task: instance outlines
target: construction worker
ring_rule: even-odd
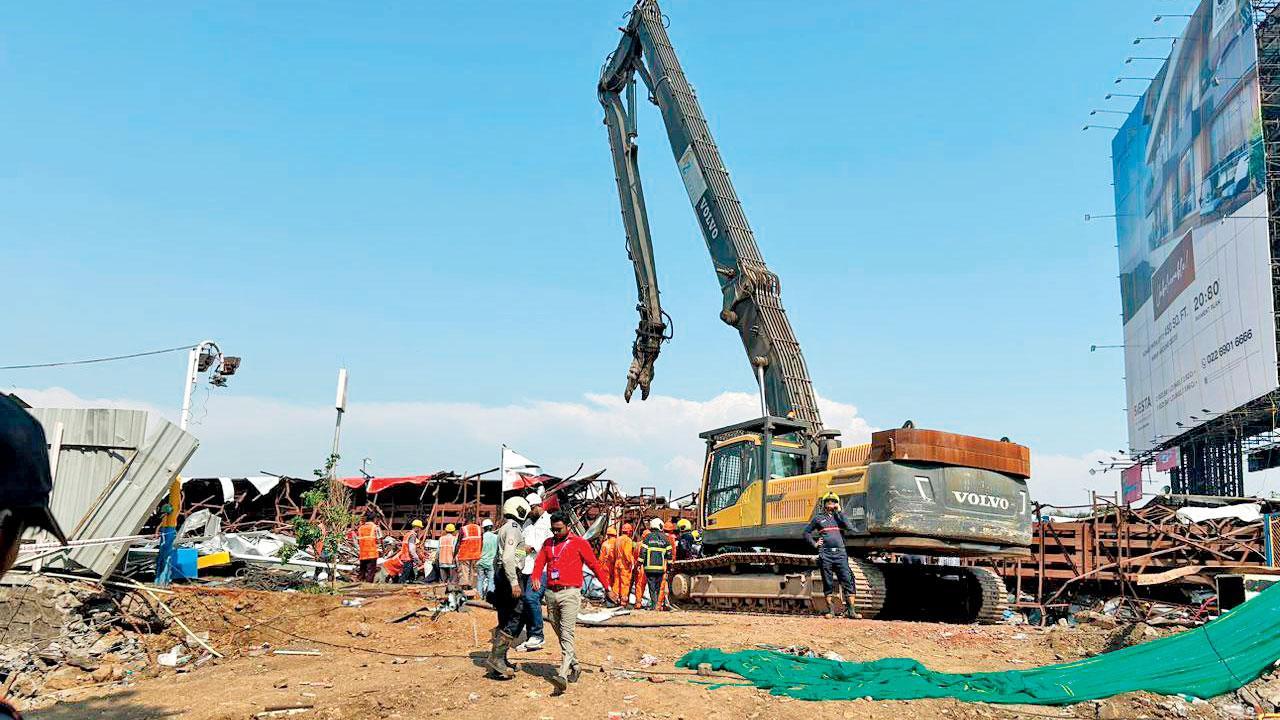
[[[499,679],[512,679],[516,672],[507,659],[507,652],[523,626],[526,607],[522,601],[523,592],[520,577],[523,543],[521,524],[528,515],[529,507],[524,498],[512,497],[503,504],[503,522],[497,533],[497,552],[495,558],[494,590],[489,594],[497,615],[497,625],[494,629],[490,654],[485,663],[490,672]]]
[[[639,544],[640,562],[644,573],[650,601],[650,609],[656,610],[662,607],[662,587],[666,569],[672,550],[672,545],[664,530],[664,523],[658,518],[653,518],[649,523],[650,530]]]
[[[176,556],[174,546],[181,503],[181,484],[176,477],[169,487],[168,500],[161,508],[164,515],[158,526],[160,540],[157,557],[154,583],[159,586],[167,586],[171,583],[173,570],[176,566]]]
[[[630,523],[624,523],[617,539],[613,561],[614,565],[610,575],[612,588],[621,605],[627,606],[635,573],[637,548],[633,538],[634,528]],[[638,607],[641,593],[637,593],[636,607]]]
[[[388,583],[394,583],[401,582],[405,567],[403,538],[399,543],[394,537],[385,537],[384,542],[390,554],[383,558],[376,573],[377,582]]]
[[[678,534],[675,555],[676,560],[687,560],[701,557],[701,547],[692,527],[692,523],[688,518],[683,518],[676,523]]]
[[[679,537],[675,524],[672,521],[668,520],[663,523],[663,531],[667,538],[670,544],[671,552],[668,558],[669,560],[674,559]],[[664,571],[659,597],[659,607],[666,609],[670,609],[671,605],[669,599],[669,573]]]
[[[851,531],[851,527],[840,508],[840,498],[835,492],[829,492],[822,496],[820,510],[805,528],[804,537],[818,552],[818,562],[822,578],[824,592],[829,606],[828,617],[834,617],[837,605],[837,581],[844,594],[845,613],[848,618],[858,619],[862,616],[856,612],[855,601],[856,593],[843,536],[843,531]]]
[[[610,524],[606,531],[606,537],[601,546],[598,558],[603,575],[598,577],[604,589],[607,598],[612,589],[612,575],[614,568],[618,542],[618,529]]]
[[[475,577],[476,571],[476,564],[481,555],[482,547],[482,531],[480,526],[472,520],[463,525],[458,542],[457,555],[457,561],[459,572],[459,583],[464,587],[474,587],[476,583]]]
[[[439,575],[439,580],[447,584],[456,584],[458,580],[457,573],[457,564],[456,553],[457,545],[456,524],[448,523],[445,527],[445,531],[439,539],[439,553],[438,557]]]
[[[498,544],[497,535],[493,530],[493,521],[486,517],[481,523],[482,533],[482,545],[480,558],[477,562],[477,575],[476,590],[477,596],[483,599],[492,591],[494,584],[494,568]]]
[[[407,584],[413,582],[416,576],[416,567],[418,556],[418,534],[417,530],[424,526],[420,520],[414,520],[411,524],[411,528],[403,533],[397,557],[403,562],[403,569],[399,576],[399,582]]]
[[[383,536],[382,532],[374,521],[374,514],[372,510],[366,510],[363,523],[354,531],[349,534],[349,538],[354,540],[356,547],[359,563],[358,570],[358,581],[370,583],[375,581],[378,568],[379,550],[379,544]]]
[[[534,651],[542,648],[544,644],[544,628],[542,602],[543,591],[534,589],[527,583],[533,572],[534,559],[544,543],[551,537],[550,518],[544,511],[542,495],[533,491],[525,499],[530,508],[528,517],[522,529],[526,555],[522,569],[526,584],[524,595],[524,601],[527,609],[525,630],[527,639],[516,648],[521,651]]]
[[[536,558],[529,586],[535,591],[544,591],[542,578],[545,570],[546,583],[545,588],[550,623],[558,638],[562,656],[558,673],[551,678],[556,694],[563,693],[571,682],[576,682],[581,674],[576,660],[574,642],[576,621],[582,603],[583,567],[589,568],[598,579],[603,574],[597,559],[590,546],[584,539],[569,531],[567,513],[557,512],[550,516],[551,537],[542,547]],[[612,600],[612,592],[606,589],[606,600]]]

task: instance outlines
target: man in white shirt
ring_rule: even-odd
[[[524,586],[523,598],[526,605],[525,621],[526,639],[517,649],[523,651],[531,651],[541,649],[544,644],[542,601],[546,583],[544,577],[537,591],[532,588],[529,581],[534,568],[535,559],[542,546],[552,535],[550,517],[543,511],[541,495],[535,491],[529,494],[526,499],[530,507],[530,512],[522,530],[526,554],[521,570]]]

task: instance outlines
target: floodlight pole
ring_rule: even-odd
[[[204,340],[191,348],[189,352],[187,371],[184,379],[183,398],[179,426],[183,431],[187,431],[191,416],[191,406],[193,390],[198,380],[198,363],[201,352],[206,346],[211,347],[216,353],[221,354],[220,349],[213,340]]]

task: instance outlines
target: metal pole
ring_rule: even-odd
[[[336,415],[335,430],[331,455],[336,458],[339,454],[339,448],[341,423],[344,413],[343,409],[338,409]],[[330,479],[336,477],[337,460],[335,460],[330,470]]]
[[[767,408],[765,389],[764,372],[762,365],[756,365],[756,373],[758,384],[761,413],[761,417],[767,417],[769,414]]]
[[[183,390],[183,399],[179,426],[184,432],[188,428],[191,412],[192,392],[197,379],[197,365],[199,353],[205,343],[201,343],[190,349]]]
[[[333,461],[328,478],[332,479],[337,476],[337,471],[341,423],[347,404],[347,386],[348,374],[346,368],[340,368],[338,374],[337,389],[334,407],[337,412],[333,444],[331,454]]]

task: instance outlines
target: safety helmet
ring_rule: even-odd
[[[414,528],[420,528],[424,527],[423,523],[420,519],[416,519],[412,521],[411,526]]]
[[[621,531],[623,534],[627,534],[629,535],[634,532],[634,526],[630,523],[624,523],[622,526]]]
[[[691,521],[686,518],[682,518],[675,524],[678,529],[683,531],[692,529],[692,525]]]
[[[669,519],[663,523],[663,529],[667,532],[671,532],[675,530],[675,525]]]
[[[452,523],[448,523],[445,528],[446,532],[455,532],[456,530],[456,526]]]
[[[701,538],[701,532],[698,530],[693,530],[692,535],[695,540],[700,540]]]
[[[617,528],[613,526],[609,526],[606,532],[606,536],[618,536],[619,532]]]
[[[530,506],[524,498],[518,497],[512,497],[505,501],[503,508],[503,513],[505,517],[513,518],[518,521],[522,521],[526,519],[529,513]]]
[[[663,523],[661,519],[657,518],[652,518],[649,523],[649,527],[654,530],[663,530]]]
[[[488,518],[484,518],[481,524],[482,528],[487,528],[493,526],[493,521]]]
[[[536,491],[528,494],[525,499],[529,506],[540,506],[543,504],[543,500],[540,494]]]
[[[836,493],[832,492],[828,492],[822,496],[821,501],[824,504],[829,501],[834,501],[838,503],[840,502],[840,497]]]

